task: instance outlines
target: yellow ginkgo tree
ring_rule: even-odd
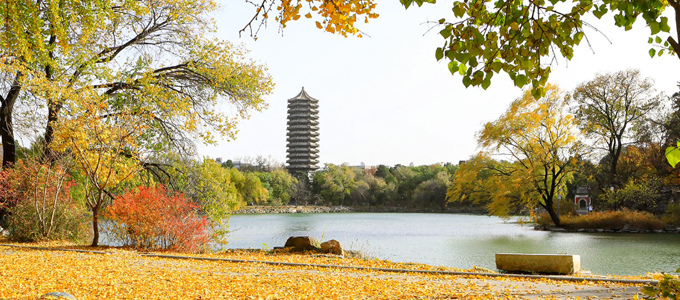
[[[530,91],[526,91],[522,97],[515,100],[501,117],[495,121],[487,123],[478,136],[479,145],[486,150],[464,164],[453,178],[453,183],[448,192],[448,198],[452,201],[470,199],[474,201],[486,203],[491,214],[505,215],[518,206],[532,207],[541,206],[548,212],[555,225],[560,226],[560,219],[553,206],[560,189],[566,191],[565,185],[570,179],[583,147],[579,139],[580,133],[575,126],[574,117],[568,113],[564,96],[557,86],[547,84],[545,96],[537,99],[532,96]],[[489,155],[498,155],[507,160],[498,162],[490,159]]]
[[[140,169],[145,156],[139,142],[139,138],[147,128],[146,124],[135,117],[136,112],[122,112],[110,115],[111,108],[107,98],[92,91],[85,93],[72,93],[69,97],[82,97],[75,105],[68,107],[69,113],[69,118],[63,118],[59,124],[59,129],[55,135],[54,150],[68,152],[75,161],[80,171],[86,179],[85,190],[86,203],[92,214],[93,239],[92,246],[97,246],[99,242],[99,213],[112,198],[112,194],[126,181],[132,178]]]

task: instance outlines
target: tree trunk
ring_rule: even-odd
[[[2,139],[2,144],[3,156],[2,167],[6,168],[16,162],[16,146],[13,131],[12,119],[12,115],[13,107],[6,104],[4,100],[0,109],[0,136]]]
[[[91,246],[94,247],[98,246],[99,233],[98,224],[98,208],[93,208],[92,211],[93,217],[92,215],[93,235],[93,240]]]
[[[561,225],[560,217],[555,211],[552,204],[553,204],[552,201],[544,201],[546,202],[546,206],[544,207],[550,215],[551,219],[555,225],[555,226],[560,227]]]
[[[610,155],[611,157],[610,171],[611,181],[611,185],[618,186],[619,184],[619,180],[617,172],[618,162],[618,160],[620,157],[622,150],[621,138],[620,137],[616,137],[618,143],[615,149],[614,148]]]
[[[13,121],[12,119],[13,109],[21,90],[21,86],[19,82],[22,76],[22,73],[17,73],[12,85],[5,98],[0,98],[0,137],[2,138],[3,158],[2,167],[5,168],[16,162],[16,146],[13,129]]]
[[[48,163],[52,163],[57,159],[57,155],[51,148],[52,143],[54,139],[54,128],[58,119],[58,115],[61,107],[59,104],[49,103],[48,114],[48,118],[46,126],[44,138],[43,155],[43,159]]]

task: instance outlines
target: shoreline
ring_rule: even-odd
[[[618,229],[609,229],[575,228],[570,228],[556,227],[553,225],[535,225],[533,230],[542,231],[558,232],[579,233],[631,233],[654,234],[675,234],[680,233],[680,227],[669,226],[664,229],[659,229],[655,230],[645,229],[645,230],[624,226],[624,228]]]
[[[392,207],[365,207],[343,206],[326,206],[304,205],[294,206],[296,205],[288,205],[284,206],[247,206],[239,210],[234,211],[232,215],[263,214],[300,213],[361,213],[365,212],[380,213],[450,213],[452,214],[457,213],[478,214],[483,215],[484,211],[472,208],[450,208],[445,210],[430,208],[414,208]]]
[[[453,214],[465,214],[486,215],[484,211],[472,208],[449,208],[445,210],[438,209],[418,208],[388,207],[364,207],[342,206],[317,206],[311,205],[301,206],[288,205],[284,206],[248,206],[242,209],[236,211],[231,215],[271,214],[285,214],[300,213],[304,214],[319,213],[430,213]],[[543,231],[573,233],[630,233],[653,234],[680,234],[680,227],[669,226],[663,229],[653,230],[644,230],[625,227],[617,230],[613,229],[572,228],[566,228],[536,224],[534,230],[539,231]]]

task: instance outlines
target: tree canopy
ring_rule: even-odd
[[[43,129],[45,148],[50,160],[55,154],[50,147],[58,133],[60,120],[71,118],[71,108],[94,96],[105,98],[106,108],[97,118],[114,118],[122,113],[126,113],[148,129],[136,139],[147,150],[192,153],[194,140],[214,144],[215,136],[233,138],[238,121],[248,117],[250,112],[266,108],[262,96],[271,92],[273,85],[265,67],[249,59],[246,51],[227,42],[206,37],[216,29],[209,15],[216,7],[215,2],[190,0],[174,1],[157,0],[133,1],[82,2],[88,9],[67,1],[40,1],[38,7],[12,8],[17,13],[3,23],[14,22],[15,18],[27,23],[16,25],[34,34],[18,34],[16,28],[3,26],[4,59],[0,61],[5,98],[16,97],[14,102],[4,100],[0,116],[10,120],[17,99],[24,101],[36,101],[47,110],[42,117],[47,121],[33,120],[34,124],[47,124]],[[13,137],[11,123],[4,122],[3,143],[5,150],[5,164],[13,160]],[[225,105],[235,108],[230,114],[220,108]]]
[[[610,183],[615,185],[621,181],[617,177],[617,164],[624,146],[630,144],[638,142],[633,129],[643,123],[649,112],[660,105],[661,97],[654,94],[653,83],[650,79],[641,77],[639,70],[627,70],[609,74],[599,74],[593,79],[578,85],[571,98],[574,104],[574,112],[579,125],[587,137],[594,140],[594,148],[607,151],[609,161]]]

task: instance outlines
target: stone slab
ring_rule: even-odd
[[[497,269],[512,272],[527,272],[545,274],[573,274],[580,271],[580,255],[552,254],[528,254],[506,253],[496,254],[496,263]]]

